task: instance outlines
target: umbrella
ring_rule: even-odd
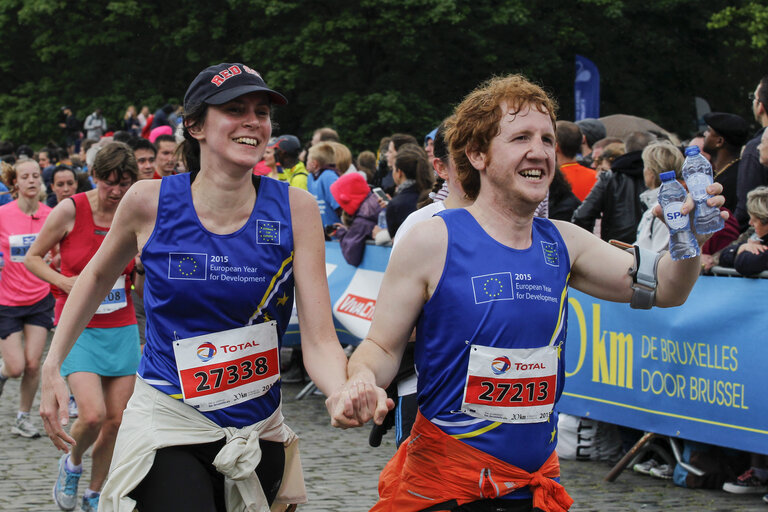
[[[627,135],[636,131],[648,131],[665,134],[666,136],[671,138],[671,134],[655,123],[647,119],[631,115],[621,114],[615,114],[599,118],[599,119],[605,126],[608,137],[614,137],[623,139]]]

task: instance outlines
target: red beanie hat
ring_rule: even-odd
[[[361,204],[370,193],[370,189],[364,177],[359,173],[353,171],[341,176],[330,186],[330,190],[333,196],[345,212],[350,215],[354,215]]]

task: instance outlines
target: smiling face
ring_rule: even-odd
[[[519,112],[514,112],[505,102],[500,105],[502,112],[498,133],[494,136],[486,153],[476,152],[470,153],[469,157],[473,166],[481,171],[481,192],[487,188],[504,201],[521,201],[534,207],[545,199],[555,171],[555,133],[550,115],[524,105]]]
[[[190,133],[200,142],[201,160],[201,168],[226,165],[250,169],[261,160],[271,135],[271,106],[267,93],[256,92],[247,94],[221,105],[210,105],[203,125],[190,128]]]
[[[155,170],[155,152],[150,149],[141,148],[135,150],[134,153],[138,168],[138,180],[153,178]]]

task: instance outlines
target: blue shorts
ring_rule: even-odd
[[[24,325],[34,325],[43,327],[49,331],[53,326],[53,308],[55,302],[52,295],[48,295],[36,303],[26,306],[8,306],[0,305],[0,338],[6,338],[13,333],[22,331]]]
[[[107,377],[114,377],[132,375],[136,373],[141,355],[137,324],[122,327],[102,328],[86,328],[77,340],[61,366],[61,375],[65,377],[76,372],[88,372]]]

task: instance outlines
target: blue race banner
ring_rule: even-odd
[[[768,295],[768,280],[701,276],[684,306],[669,309],[633,310],[626,305],[602,301],[574,290],[569,290],[569,316],[566,349],[566,380],[559,410],[571,414],[685,439],[768,454],[768,394],[764,393],[767,356],[766,348],[765,300]]]
[[[580,55],[575,55],[575,64],[576,70],[574,83],[575,113],[574,121],[578,121],[586,118],[598,118],[600,115],[600,76],[597,66],[590,60]]]

